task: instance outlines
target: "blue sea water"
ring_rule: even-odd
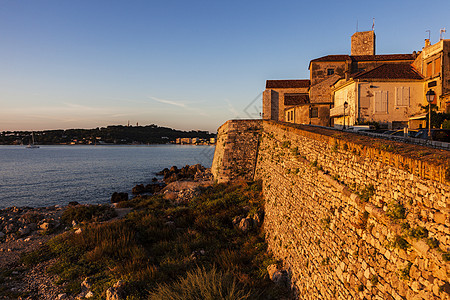
[[[201,164],[206,167],[211,167],[214,151],[214,146],[151,145],[147,146],[58,146],[41,146],[37,149],[28,149],[23,146],[0,146],[0,209],[13,206],[26,206],[39,207],[57,205],[65,205],[72,200],[81,203],[108,203],[113,192],[129,192],[137,184],[148,184],[158,171],[173,166],[182,167],[186,165]]]

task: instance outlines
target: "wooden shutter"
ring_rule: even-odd
[[[384,91],[386,92],[382,92],[382,110],[380,111],[387,113],[388,109],[388,91]]]
[[[403,89],[402,87],[396,87],[395,90],[395,105],[398,106],[402,106],[403,97],[402,93]]]
[[[402,105],[405,106],[409,106],[410,104],[410,87],[403,87],[402,90]]]
[[[381,110],[381,91],[375,91],[375,98],[374,113],[380,112]]]

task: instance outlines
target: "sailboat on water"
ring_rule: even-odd
[[[34,132],[32,132],[32,139],[30,143],[25,147],[31,149],[39,148],[39,146],[35,144],[34,136]]]

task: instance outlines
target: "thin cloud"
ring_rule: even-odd
[[[186,104],[177,102],[170,100],[162,99],[150,96],[149,97],[149,98],[155,101],[166,104],[177,106],[185,108],[187,108]]]
[[[227,104],[228,110],[236,117],[234,118],[239,118],[239,113],[234,107],[231,102],[227,99],[225,99],[225,101]]]

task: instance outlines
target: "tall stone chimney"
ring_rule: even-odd
[[[351,40],[351,55],[375,55],[375,35],[374,31],[366,31],[362,32],[357,32],[352,35]]]

